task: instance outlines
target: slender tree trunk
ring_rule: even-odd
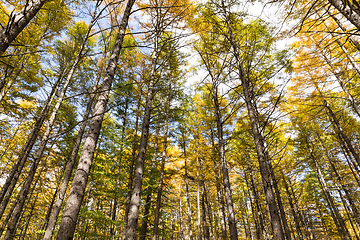
[[[189,190],[188,178],[187,169],[187,157],[185,145],[185,141],[183,145],[184,151],[184,155],[185,161],[184,159],[185,169],[185,186],[186,192],[187,208],[188,230],[188,235],[190,240],[193,240],[192,222],[192,214],[190,201]],[[184,139],[184,136],[183,137]]]
[[[237,240],[238,238],[237,230],[236,225],[235,213],[233,205],[232,195],[231,191],[230,180],[228,172],[227,162],[225,152],[225,142],[223,138],[223,124],[222,117],[218,100],[217,86],[213,82],[212,92],[213,90],[213,98],[215,109],[216,120],[219,145],[219,149],[220,159],[222,169],[223,177],[223,181],[225,194],[225,198],[227,207],[228,215],[228,221],[230,232],[230,240]]]
[[[147,196],[145,204],[145,207],[144,214],[142,222],[141,231],[139,238],[139,240],[146,240],[147,229],[149,213],[150,213],[151,201],[151,197],[153,189],[150,185],[147,190],[148,193]]]
[[[157,199],[155,211],[154,225],[153,232],[152,240],[156,240],[157,239],[158,231],[158,227],[160,215],[161,200],[162,196],[164,177],[164,169],[166,161],[167,142],[168,134],[169,114],[170,110],[171,94],[171,86],[170,84],[168,95],[168,100],[166,108],[166,115],[165,126],[164,137],[163,148],[161,164],[160,175],[159,183],[158,184]]]
[[[184,161],[185,179],[185,189],[186,193],[187,209],[188,230],[188,238],[191,240],[193,240],[192,220],[192,215],[190,199],[189,191],[189,187],[187,167],[187,158],[186,143],[185,134],[183,130],[184,129],[181,129],[182,145],[184,157]]]
[[[84,49],[87,37],[91,31],[89,27],[87,34],[79,52],[70,71],[69,72],[59,97],[55,105],[50,118],[44,134],[41,140],[40,145],[34,157],[33,164],[23,185],[19,193],[17,198],[18,200],[11,219],[8,225],[8,229],[5,235],[4,239],[12,239],[16,231],[16,226],[18,221],[24,204],[30,189],[37,168],[40,163],[42,156],[51,133],[52,128],[54,124],[56,117],[66,93],[68,87],[71,81],[73,74],[75,71],[77,64],[80,60],[82,51]]]
[[[151,200],[153,188],[150,185],[147,190],[148,194],[146,200],[144,214],[142,222],[141,231],[139,238],[139,240],[146,240],[147,230],[148,221],[151,205]],[[150,180],[148,184],[152,184],[154,176],[154,172],[156,165],[156,160],[158,153],[158,140],[160,129],[160,117],[159,115],[157,122],[156,132],[154,142],[154,154],[153,154],[151,170],[150,175]]]
[[[184,234],[183,222],[182,209],[181,187],[181,183],[179,180],[179,219],[180,231],[179,236],[180,240],[183,240],[184,238],[183,234]]]
[[[208,221],[209,219],[208,223],[210,227],[210,239],[215,240],[213,225],[213,221],[212,210],[210,202],[208,201],[207,194],[208,196],[205,183],[203,180],[203,188],[204,196],[205,206],[207,207],[207,211]]]
[[[201,217],[200,200],[200,187],[199,170],[199,161],[198,152],[196,149],[196,160],[197,178],[197,232],[198,240],[202,240],[201,225]],[[198,149],[197,142],[195,148]],[[154,238],[153,240],[155,240]]]
[[[250,178],[252,191],[253,191],[255,202],[258,214],[260,225],[262,235],[264,239],[267,239],[268,234],[267,233],[265,225],[264,218],[261,207],[259,200],[259,196],[255,186],[252,170],[249,167]]]
[[[287,240],[291,240],[291,235],[286,216],[283,204],[281,199],[281,195],[279,190],[276,178],[274,172],[271,162],[267,163],[269,164],[273,185],[275,192],[279,208],[280,214],[284,229],[285,237]]]
[[[330,116],[333,122],[337,129],[339,134],[346,144],[346,145],[354,157],[359,166],[360,164],[360,158],[358,154],[352,144],[350,140],[344,132],[337,118],[331,108],[328,104],[326,100],[324,100],[324,105],[328,110]]]
[[[21,235],[20,233],[21,236],[22,234],[21,239],[25,239],[25,237],[27,232],[28,226],[29,228],[30,221],[32,217],[32,214],[35,208],[35,205],[37,201],[40,191],[40,189],[38,190],[30,210],[28,218],[26,222],[24,231],[21,231]]]
[[[338,231],[339,235],[341,238],[347,240],[352,238],[349,235],[348,231],[344,223],[344,221],[337,208],[335,205],[334,201],[327,186],[323,176],[319,167],[308,139],[306,139],[307,146],[309,150],[312,159],[315,165],[317,176],[321,185],[324,195],[325,199],[329,206],[331,215],[334,221]]]
[[[141,95],[141,90],[139,89],[138,101],[137,105],[136,118],[134,130],[133,142],[132,143],[132,150],[130,166],[128,182],[128,191],[126,197],[125,203],[125,207],[124,222],[126,223],[128,220],[128,215],[130,207],[131,193],[133,181],[133,174],[134,170],[133,170],[135,162],[136,150],[136,144],[137,136],[139,121],[140,111],[141,99],[142,93]]]
[[[251,223],[249,217],[248,211],[248,207],[246,197],[246,193],[243,185],[242,187],[243,194],[244,200],[244,207],[245,217],[244,217],[246,220],[246,224],[248,231],[250,240],[251,239],[253,239],[253,237],[251,229]]]
[[[253,216],[255,228],[256,230],[256,237],[258,240],[262,239],[263,234],[262,233],[263,229],[259,227],[258,219],[259,219],[257,215],[256,217],[256,212],[252,198],[250,191],[250,186],[247,174],[247,172],[244,168],[244,173],[246,184],[248,191],[248,197],[250,201],[251,208]]]
[[[55,203],[57,194],[58,194],[60,185],[61,175],[60,175],[58,180],[56,181],[57,183],[56,187],[55,192],[53,195],[51,202],[49,206],[46,214],[44,219],[44,223],[41,229],[42,231],[46,229],[48,225],[52,210],[53,207]]]
[[[284,172],[282,175],[285,188],[288,198],[288,199],[290,206],[291,211],[294,219],[295,225],[297,231],[297,235],[300,240],[303,240],[302,231],[301,232],[300,222],[298,216],[295,211],[295,209],[291,195],[289,189],[288,184],[285,177]]]
[[[18,35],[27,25],[31,20],[39,11],[47,0],[34,0],[26,2],[24,9],[22,9],[21,13],[15,14],[10,14],[10,17],[7,25],[4,29],[0,31],[0,55],[2,55],[13,41]]]
[[[43,108],[36,121],[32,131],[29,136],[19,155],[18,159],[13,166],[11,171],[4,184],[0,192],[0,203],[1,201],[0,210],[0,218],[1,218],[9,201],[18,179],[35,143],[40,131],[46,117],[49,111],[51,104],[55,97],[63,75],[61,74],[53,87],[51,92],[49,96],[44,104]]]
[[[89,132],[84,144],[83,150],[81,154],[77,170],[73,182],[64,212],[57,238],[59,240],[66,239],[70,239],[73,237],[80,208],[83,198],[96,146],[97,141],[99,136],[103,119],[105,113],[111,87],[115,72],[116,67],[120,52],[122,48],[122,44],[132,7],[135,1],[136,0],[129,0],[126,6],[122,20],[119,28],[119,32],[116,39],[106,72],[106,75],[103,81],[102,87],[96,104],[94,110],[93,118],[90,123]]]
[[[291,181],[289,177],[289,185],[291,192],[291,194],[293,197],[295,205],[294,205],[299,218],[301,224],[302,224],[304,231],[306,239],[310,239],[311,238],[310,235],[311,235],[308,230],[309,226],[308,221],[305,221],[302,211],[301,212],[300,208],[298,204],[298,201],[296,197],[295,192],[293,188],[292,182]]]
[[[240,55],[236,41],[229,21],[228,16],[226,9],[223,4],[222,10],[223,9],[229,34],[230,43],[233,49],[234,56],[236,60],[244,96],[252,128],[254,140],[257,152],[262,180],[270,217],[273,231],[274,239],[283,240],[285,239],[278,208],[274,192],[273,192],[268,162],[271,160],[267,158],[269,155],[265,146],[265,141],[262,135],[253,102],[252,103],[251,91],[249,83],[241,64],[241,60]]]
[[[222,231],[222,239],[225,240],[228,238],[227,233],[226,227],[224,203],[223,197],[221,191],[220,183],[220,179],[218,171],[219,166],[218,165],[216,160],[217,156],[216,155],[216,151],[214,137],[213,131],[211,128],[211,137],[213,152],[214,171],[215,175],[215,183],[216,187],[217,195],[219,206],[219,211],[220,223]]]
[[[88,120],[95,97],[97,86],[100,80],[101,75],[101,71],[100,71],[95,81],[85,112],[84,111],[82,122],[79,129],[78,134],[73,147],[65,172],[56,200],[55,204],[53,209],[44,235],[43,240],[50,240],[52,236],[56,223],[59,214],[61,209],[62,204],[65,198],[67,187],[70,180],[75,163],[76,159],[85,130],[88,123]]]
[[[141,137],[140,142],[139,150],[133,183],[132,190],[129,212],[127,224],[123,234],[123,239],[130,240],[136,240],[136,235],[139,213],[140,197],[143,177],[144,167],[144,161],[148,140],[150,120],[152,108],[152,101],[154,93],[156,67],[159,50],[158,47],[158,29],[156,29],[154,44],[154,50],[152,58],[152,63],[151,67],[150,78],[146,100],[145,110],[143,120]]]
[[[210,240],[210,236],[209,225],[207,221],[207,218],[205,202],[205,195],[204,184],[203,186],[202,197],[201,201],[202,209],[202,214],[203,230],[204,240]]]
[[[358,227],[360,225],[359,221],[360,215],[359,216],[359,211],[352,198],[349,191],[343,183],[344,182],[337,169],[334,162],[329,153],[323,141],[318,133],[317,132],[317,136],[319,140],[320,141],[332,170],[331,175],[335,175],[335,179],[337,180],[338,184],[340,184],[341,188],[345,193],[345,195],[349,203],[353,213],[353,217]],[[341,190],[339,193],[340,196],[342,196]],[[346,202],[344,201],[343,201],[345,206]],[[356,235],[356,230],[355,233]]]

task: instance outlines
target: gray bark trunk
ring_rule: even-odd
[[[288,184],[286,180],[284,173],[283,175],[283,179],[286,192],[288,197],[288,202],[289,200],[290,207],[294,220],[297,233],[299,239],[302,240],[303,240],[302,234],[301,227],[300,223],[299,218],[295,210],[295,209],[291,195],[289,189]]]
[[[181,191],[181,183],[179,180],[179,219],[180,231],[179,236],[180,240],[183,240],[184,239],[183,234],[184,234],[183,231],[184,231],[183,227],[183,223],[182,208]]]
[[[164,176],[164,169],[166,161],[167,142],[168,132],[168,126],[169,118],[170,106],[171,96],[170,98],[171,90],[171,86],[169,89],[168,98],[168,102],[166,108],[166,117],[165,126],[164,137],[163,148],[161,164],[160,175],[159,183],[158,184],[157,199],[155,211],[154,225],[153,232],[152,240],[156,240],[157,239],[158,231],[158,227],[160,216],[161,201],[163,188]]]
[[[322,189],[326,201],[330,210],[331,215],[337,228],[339,235],[341,239],[348,240],[352,238],[350,237],[349,236],[348,231],[344,223],[343,219],[335,205],[333,198],[328,188],[322,173],[318,165],[318,163],[315,156],[314,155],[313,151],[308,139],[306,137],[306,143],[310,153],[310,155],[314,163],[316,169],[316,173]]]
[[[91,96],[90,96],[88,104],[83,116],[82,122],[70,156],[65,172],[59,191],[57,195],[56,201],[54,206],[44,235],[43,240],[50,240],[52,236],[56,223],[59,214],[61,209],[62,204],[65,198],[66,192],[67,187],[71,177],[72,171],[74,167],[76,158],[78,153],[85,129],[88,123],[88,119],[90,114],[92,105],[94,100],[97,87],[98,83],[100,79],[100,73],[99,73],[94,85]]]
[[[102,121],[105,113],[111,87],[114,77],[115,71],[122,45],[131,10],[135,0],[129,0],[126,6],[119,30],[106,71],[106,75],[103,81],[102,87],[94,109],[93,118],[90,123],[89,132],[84,144],[83,150],[81,154],[78,166],[75,175],[68,200],[67,201],[57,237],[58,240],[66,239],[70,239],[73,237],[80,208],[84,195],[90,169],[101,128]]]
[[[344,132],[336,116],[329,105],[328,104],[326,100],[324,100],[324,105],[328,110],[330,116],[337,129],[340,136],[344,141],[346,145],[352,154],[358,164],[359,166],[360,164],[360,158],[358,154],[355,149],[351,143],[351,142],[347,136]]]
[[[232,28],[228,19],[228,15],[224,6],[223,5],[223,9],[229,34],[230,43],[233,49],[234,56],[236,60],[242,87],[247,108],[252,128],[254,140],[257,152],[262,180],[267,203],[273,231],[274,239],[283,240],[285,239],[284,234],[281,223],[281,219],[279,213],[274,192],[273,192],[268,163],[271,160],[267,158],[269,155],[265,146],[265,141],[262,135],[259,125],[259,121],[257,118],[255,109],[252,101],[251,92],[248,80],[245,75],[241,62],[240,56],[237,43],[236,43]]]
[[[334,0],[328,0],[330,4],[334,7],[348,20],[359,30],[360,30],[360,17],[358,13],[354,11],[355,5],[354,7],[350,1]],[[344,4],[345,1],[348,4]]]
[[[7,25],[4,29],[0,31],[0,55],[2,55],[13,41],[18,35],[27,25],[31,20],[39,11],[47,0],[29,0],[23,10],[19,13],[14,15],[11,14]]]
[[[52,128],[54,124],[56,117],[66,93],[68,87],[70,83],[77,64],[81,58],[81,53],[86,43],[83,43],[82,47],[78,54],[74,63],[70,71],[69,72],[59,97],[55,105],[49,120],[44,134],[41,141],[39,148],[35,154],[33,164],[23,185],[17,197],[17,203],[8,226],[8,229],[5,235],[4,239],[12,239],[16,231],[16,226],[18,221],[26,199],[28,194],[36,172],[37,168],[40,163],[42,156],[51,133]]]
[[[151,198],[153,189],[150,184],[148,188],[148,194],[146,199],[146,203],[142,223],[141,232],[139,238],[139,240],[146,240],[147,230],[148,220],[151,204]],[[158,153],[158,140],[160,129],[160,117],[159,115],[157,122],[156,132],[154,142],[154,152],[152,160],[152,165],[150,175],[150,179],[149,183],[152,184],[154,176],[154,172],[156,165],[156,160]]]
[[[214,138],[213,130],[211,128],[211,137],[213,152],[214,171],[215,175],[215,183],[216,187],[217,195],[219,206],[219,211],[220,223],[222,231],[222,239],[225,240],[228,238],[227,233],[226,227],[224,203],[223,197],[221,191],[220,183],[220,179],[218,171],[219,166],[218,165],[216,158],[217,158],[215,145]]]
[[[228,172],[227,162],[225,152],[225,142],[223,138],[223,127],[222,116],[221,114],[218,100],[217,87],[213,83],[213,99],[215,108],[215,112],[217,125],[217,129],[219,144],[219,148],[220,160],[222,169],[223,177],[223,182],[226,202],[228,215],[228,221],[230,232],[230,240],[238,240],[238,235],[236,225],[235,211],[234,210],[232,197],[230,180]]]
[[[152,59],[152,63],[151,67],[150,78],[146,100],[145,109],[143,120],[141,137],[140,141],[139,152],[137,158],[137,162],[134,177],[131,196],[130,205],[128,216],[127,226],[124,230],[123,239],[130,240],[135,240],[138,222],[139,213],[140,197],[143,177],[144,167],[144,161],[148,140],[150,120],[152,108],[152,103],[155,80],[156,67],[158,55],[158,36],[159,32],[155,32],[155,38],[154,45],[155,45],[153,54]]]
[[[251,194],[251,188],[249,182],[248,175],[247,177],[247,172],[244,168],[244,173],[246,184],[248,191],[248,197],[250,201],[250,204],[253,217],[255,227],[256,231],[256,238],[260,240],[261,238],[262,240],[263,233],[262,235],[262,230],[259,226],[258,219],[256,215],[256,211],[254,205]]]
[[[138,102],[137,107],[136,117],[134,133],[132,145],[132,151],[130,167],[129,173],[128,184],[128,191],[126,197],[125,203],[125,207],[124,222],[126,223],[128,220],[128,215],[130,206],[131,194],[132,187],[133,181],[133,170],[135,162],[136,150],[136,144],[137,136],[139,121],[140,110],[141,100],[141,90],[139,90]]]
[[[41,112],[36,120],[35,124],[31,133],[27,141],[23,147],[19,155],[18,159],[14,165],[1,190],[0,195],[0,203],[1,201],[0,210],[0,218],[1,218],[9,201],[18,179],[27,160],[35,143],[40,131],[42,126],[49,111],[51,105],[55,97],[61,81],[63,75],[61,74],[53,87],[51,92],[44,105]]]
[[[73,147],[67,166],[65,172],[64,177],[59,190],[54,207],[50,216],[50,218],[44,235],[43,240],[50,240],[52,236],[58,216],[60,212],[62,204],[65,198],[66,192],[67,187],[71,177],[72,171],[74,167],[75,161],[78,153],[85,129],[87,125],[93,102],[95,97],[97,86],[100,80],[101,72],[100,70],[96,79],[85,111],[83,117],[82,122],[78,131],[78,134]],[[84,45],[90,33],[93,24],[95,19],[93,19],[89,26],[85,39]],[[81,54],[82,50],[80,53]]]

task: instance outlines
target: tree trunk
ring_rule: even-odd
[[[251,91],[250,86],[248,80],[245,75],[241,62],[239,51],[232,30],[232,28],[228,19],[228,15],[226,9],[223,4],[222,10],[223,9],[229,34],[230,43],[233,49],[234,56],[236,60],[240,78],[248,113],[252,127],[253,135],[259,161],[260,171],[262,177],[263,185],[267,203],[273,231],[274,239],[283,240],[285,239],[284,234],[281,223],[281,218],[280,218],[275,196],[272,187],[268,162],[271,160],[268,159],[269,155],[265,146],[265,141],[262,135],[253,102],[252,103]]]
[[[85,112],[84,111],[82,122],[78,131],[78,134],[73,147],[65,172],[56,200],[55,204],[53,209],[44,235],[43,240],[50,240],[52,236],[56,223],[59,214],[61,209],[62,204],[65,198],[67,187],[70,180],[75,163],[86,126],[88,125],[88,121],[94,99],[95,99],[96,91],[99,81],[100,81],[101,71],[100,71],[95,81]]]
[[[139,240],[146,240],[147,230],[148,221],[151,205],[151,200],[153,188],[151,186],[154,176],[154,172],[156,165],[156,161],[158,150],[158,140],[160,129],[160,117],[159,115],[157,122],[156,132],[154,142],[154,154],[153,154],[151,170],[150,175],[150,179],[149,183],[150,185],[148,188],[148,194],[146,199],[145,208],[144,214],[142,222],[141,231],[139,238]]]
[[[330,4],[334,7],[348,20],[359,30],[360,30],[360,17],[353,9],[355,8],[350,1],[334,0],[328,0]],[[343,4],[346,2],[348,4]]]
[[[91,31],[89,27],[87,34],[79,52],[69,72],[59,97],[55,105],[47,125],[39,147],[34,157],[33,164],[23,185],[18,195],[17,199],[17,203],[13,213],[13,215],[9,223],[7,232],[6,233],[4,239],[12,239],[16,231],[16,226],[18,221],[24,204],[30,189],[37,168],[40,163],[42,156],[51,133],[52,128],[54,124],[56,117],[66,93],[68,87],[70,83],[77,64],[81,60],[82,50],[84,49],[87,37]]]
[[[105,113],[111,87],[115,72],[116,67],[120,52],[122,48],[122,44],[132,7],[135,1],[136,0],[129,0],[126,6],[122,20],[119,28],[119,32],[116,39],[106,72],[106,73],[98,99],[94,109],[93,118],[91,121],[88,135],[85,141],[73,182],[64,212],[57,238],[58,240],[66,239],[70,239],[73,237],[80,208],[83,198],[96,146],[97,141],[99,136],[103,119]]]
[[[197,237],[198,240],[202,240],[201,225],[201,217],[200,200],[200,188],[199,163],[198,150],[196,150],[196,158],[197,180],[196,178],[197,182]],[[198,149],[197,139],[196,138],[196,143],[195,148]],[[194,137],[197,138],[197,136]],[[155,240],[154,238],[153,240]]]
[[[251,189],[250,186],[249,181],[247,176],[247,172],[244,168],[244,173],[246,184],[248,191],[248,197],[250,201],[251,209],[253,215],[254,223],[256,231],[256,238],[259,240],[263,238],[261,237],[265,236],[262,234],[263,228],[260,228],[259,226],[258,219],[261,219],[256,216],[256,210],[255,210],[253,201],[251,196],[250,189]],[[257,207],[258,211],[260,210]],[[254,200],[257,201],[257,199]]]
[[[144,167],[144,161],[148,140],[150,120],[152,108],[152,104],[153,94],[155,83],[155,77],[157,61],[159,51],[158,46],[158,36],[159,32],[156,32],[155,35],[154,47],[154,51],[152,57],[152,62],[151,67],[150,78],[146,100],[145,110],[143,120],[141,137],[140,142],[139,150],[133,183],[132,190],[129,212],[127,224],[123,234],[123,239],[130,240],[135,240],[139,214],[140,197],[143,177]]]
[[[295,209],[291,195],[289,189],[288,184],[285,177],[284,172],[282,175],[285,188],[288,198],[288,199],[290,206],[291,211],[294,219],[295,225],[297,232],[298,238],[301,240],[303,240],[302,231],[301,232],[300,222],[298,216],[295,211]]]
[[[139,238],[139,240],[146,240],[147,229],[149,213],[150,213],[151,201],[151,197],[153,189],[150,185],[147,190],[148,192],[145,204],[145,207],[144,214],[142,222],[141,231]]]
[[[166,115],[165,126],[164,137],[163,148],[161,164],[160,175],[159,183],[158,184],[157,199],[155,211],[154,225],[153,232],[152,240],[156,240],[157,239],[158,231],[158,227],[160,215],[161,201],[163,188],[164,174],[164,169],[166,161],[167,142],[168,134],[169,114],[170,110],[171,94],[171,84],[169,87],[168,98],[168,100],[166,108]]]
[[[2,216],[8,203],[16,184],[18,179],[27,160],[35,143],[40,131],[44,121],[47,115],[51,105],[55,97],[63,75],[61,74],[53,87],[51,92],[44,105],[41,112],[36,120],[34,127],[20,153],[18,159],[14,165],[13,165],[12,169],[3,186],[0,193],[0,203],[1,201],[0,210],[0,220]]]
[[[233,205],[232,195],[231,191],[230,180],[228,172],[227,162],[225,152],[225,142],[223,138],[223,124],[222,117],[218,100],[217,87],[214,82],[212,88],[213,94],[213,98],[215,110],[218,137],[219,145],[219,153],[223,176],[223,181],[225,194],[225,198],[227,207],[228,215],[228,221],[230,232],[230,240],[238,240],[238,237],[236,225],[235,213]]]
[[[216,160],[217,156],[215,150],[216,150],[215,145],[213,130],[211,128],[211,137],[213,152],[214,171],[215,175],[215,183],[216,187],[217,195],[219,206],[219,211],[220,223],[222,231],[222,239],[224,240],[228,239],[226,227],[225,214],[224,203],[223,196],[221,192],[220,181],[218,170],[219,167]]]
[[[346,144],[346,145],[352,154],[358,164],[359,166],[360,164],[360,158],[358,154],[355,149],[351,143],[351,142],[347,136],[344,132],[337,118],[331,108],[328,104],[326,100],[324,98],[324,105],[328,110],[330,116],[332,120],[332,121],[336,127],[340,136],[344,141]]]
[[[284,229],[285,237],[287,240],[291,240],[291,235],[290,231],[286,217],[283,204],[281,199],[281,195],[279,190],[276,178],[274,172],[271,162],[269,162],[270,171],[274,189],[275,191],[276,196],[278,205],[279,207],[280,214]]]
[[[182,209],[181,192],[181,183],[179,180],[179,222],[180,228],[179,239],[182,240],[184,239],[183,234],[184,234],[183,223]]]
[[[204,240],[210,240],[210,236],[209,225],[207,221],[207,218],[205,202],[205,194],[204,185],[203,183],[202,200],[201,198],[202,212],[202,216],[203,228],[203,232]]]
[[[187,164],[186,155],[184,152],[185,158],[185,182],[186,194],[186,198],[188,213],[188,223],[189,239],[192,240],[193,240],[193,234],[191,221],[192,215],[190,201],[189,190],[189,186],[187,172]]]
[[[345,192],[345,195],[350,205],[351,209],[353,213],[353,218],[358,226],[360,226],[359,218],[360,219],[359,211],[356,205],[355,204],[354,200],[351,196],[349,191],[343,183],[344,182],[337,169],[334,162],[329,153],[323,141],[318,133],[317,132],[317,136],[323,148],[327,158],[330,164],[332,170],[331,175],[335,175],[335,178],[340,185],[342,190]],[[343,199],[342,194],[340,190],[339,194]],[[346,202],[344,201],[343,201],[345,206]]]
[[[27,25],[31,20],[39,11],[47,0],[34,0],[32,1],[28,1],[25,6],[19,14],[10,14],[10,17],[7,25],[4,29],[0,31],[0,55],[2,55],[13,41],[18,35]]]
[[[139,121],[140,109],[141,102],[141,98],[142,94],[141,93],[141,89],[139,89],[138,102],[137,104],[136,119],[135,123],[133,140],[132,145],[132,150],[130,168],[129,172],[128,185],[128,191],[126,197],[125,203],[125,207],[124,222],[126,223],[128,220],[128,215],[130,206],[131,194],[132,187],[133,181],[133,170],[135,162],[136,150],[136,144]]]
[[[327,202],[330,210],[331,215],[337,228],[339,235],[342,239],[347,240],[351,239],[351,238],[345,225],[344,221],[337,208],[335,205],[333,198],[327,186],[321,171],[318,165],[318,163],[315,157],[312,149],[308,139],[306,139],[307,146],[309,150],[312,159],[315,165],[317,176],[322,188],[326,202]]]

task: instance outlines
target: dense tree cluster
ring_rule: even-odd
[[[360,77],[359,53],[360,4],[357,0],[295,1],[281,0],[275,1],[209,0],[198,2],[183,0],[130,0],[124,1],[88,0],[40,0],[0,2],[0,239],[130,239],[230,240],[247,239],[305,240],[316,239],[360,239],[360,130],[359,85]],[[278,9],[271,22],[248,13],[254,3],[256,7]],[[282,43],[292,41],[287,47]]]

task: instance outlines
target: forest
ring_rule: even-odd
[[[0,5],[0,239],[49,239],[194,240],[230,240],[249,239],[300,240],[321,239],[360,240],[360,12],[360,1],[352,0],[109,0],[1,0]]]

